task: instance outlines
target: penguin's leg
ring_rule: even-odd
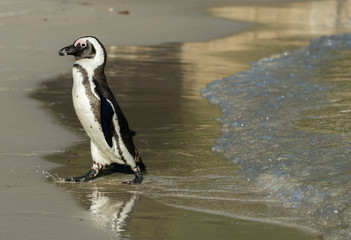
[[[135,178],[131,181],[127,181],[121,183],[125,184],[141,184],[143,180],[143,177],[141,172],[139,166],[135,165],[137,166],[133,168],[132,169],[135,175]]]
[[[106,165],[106,161],[105,159],[100,153],[93,142],[91,140],[91,154],[93,161],[93,165],[91,170],[86,174],[82,176],[74,177],[72,177],[65,179],[65,181],[70,182],[87,182],[95,178],[98,174],[101,169]]]

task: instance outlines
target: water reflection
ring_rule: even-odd
[[[114,239],[118,239],[122,237],[127,229],[128,224],[128,220],[131,216],[132,212],[136,205],[139,198],[140,194],[136,193],[127,193],[119,194],[118,198],[108,196],[108,193],[103,192],[96,187],[92,191],[90,199],[91,203],[89,211],[91,214],[93,219],[100,228],[106,229],[113,238]]]
[[[273,5],[265,4],[253,7],[249,5],[228,7],[221,7],[213,8],[209,11],[216,16],[229,19],[252,22],[270,25],[270,29],[255,31],[254,35],[252,31],[250,35],[252,39],[268,39],[279,38],[288,36],[312,34],[330,34],[330,31],[341,30],[345,30],[350,24],[351,0],[327,0],[325,1],[305,1],[277,4]]]

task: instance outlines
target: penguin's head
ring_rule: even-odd
[[[101,64],[105,63],[106,59],[106,51],[104,47],[100,41],[95,37],[91,36],[86,36],[88,37],[82,37],[76,40],[73,44],[63,48],[59,51],[59,55],[62,56],[72,55],[77,59],[75,60],[87,59],[91,59],[101,63]]]

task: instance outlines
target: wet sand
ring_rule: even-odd
[[[220,168],[235,172],[236,168],[219,155],[214,156],[209,149],[219,135],[219,125],[213,118],[220,115],[219,108],[208,104],[205,99],[201,99],[199,90],[211,81],[244,69],[249,62],[279,50],[251,51],[251,55],[225,68],[214,71],[209,66],[223,64],[223,59],[231,58],[238,49],[224,48],[220,46],[237,46],[238,41],[233,43],[228,37],[229,44],[214,40],[196,45],[195,42],[216,39],[238,32],[258,34],[261,28],[243,32],[248,28],[254,29],[254,23],[240,23],[225,19],[210,17],[203,9],[213,7],[209,1],[192,1],[186,5],[170,2],[159,3],[149,2],[124,2],[117,4],[112,1],[99,2],[98,6],[93,2],[72,2],[38,1],[25,3],[4,3],[0,15],[2,41],[0,45],[1,57],[1,108],[3,112],[0,121],[2,135],[0,149],[1,160],[4,165],[1,169],[1,234],[4,239],[97,239],[119,238],[118,234],[135,239],[152,239],[156,236],[167,236],[171,239],[189,239],[193,237],[192,226],[196,229],[208,229],[205,236],[226,239],[224,235],[213,236],[215,229],[221,226],[228,239],[245,226],[247,230],[243,230],[246,239],[254,239],[263,235],[270,239],[285,234],[283,239],[310,238],[302,232],[274,225],[235,220],[227,217],[220,217],[207,213],[201,213],[169,207],[173,205],[184,209],[203,210],[189,201],[175,198],[174,194],[160,194],[166,189],[171,190],[184,187],[176,176],[192,175],[199,170],[198,176],[211,177],[206,165],[201,165],[203,159],[211,158],[212,163],[222,163]],[[79,185],[69,184],[53,184],[45,180],[43,172],[57,173],[58,179],[73,174],[80,174],[89,168],[90,158],[86,139],[72,113],[72,109],[65,103],[70,86],[69,73],[73,60],[64,59],[57,56],[58,49],[71,43],[75,38],[88,34],[97,35],[108,46],[129,45],[117,50],[109,48],[112,58],[109,75],[117,80],[113,88],[133,128],[138,133],[136,141],[149,168],[144,185],[128,188],[119,184],[121,180],[133,176],[122,174],[112,174],[91,183]],[[298,38],[290,36],[294,40],[280,49],[286,49],[301,45],[321,32]],[[57,98],[40,102],[29,99],[28,95],[40,96],[50,84],[55,84],[46,91]],[[107,214],[120,212],[122,216],[133,213],[127,228],[120,231],[113,230],[125,225],[126,219],[117,219]],[[164,42],[189,42],[194,43],[140,47],[140,45],[160,44]],[[132,71],[115,72],[116,64],[120,68],[129,67]],[[219,1],[215,5],[227,5],[236,1]],[[164,152],[170,152],[169,156],[177,156],[176,161],[165,156]],[[39,93],[35,90],[40,82],[44,82]],[[127,15],[122,15],[117,12],[127,10],[131,12]],[[123,77],[133,79],[132,83],[123,81]],[[192,190],[204,186],[185,186]],[[155,66],[151,63],[155,58],[160,65]],[[195,57],[213,55],[217,58]],[[137,69],[133,69],[136,62],[140,63]],[[239,50],[249,51],[251,46]],[[179,234],[186,228],[186,235]],[[192,145],[198,139],[206,139]],[[166,82],[162,80],[171,73]],[[162,192],[155,187],[160,184]],[[149,66],[155,67],[148,73]],[[160,52],[169,54],[160,56]],[[43,161],[48,157],[52,161]],[[150,90],[145,93],[146,86]],[[223,208],[222,213],[229,209]]]

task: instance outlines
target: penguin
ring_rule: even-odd
[[[60,56],[72,55],[76,59],[72,69],[73,80],[72,95],[73,103],[76,114],[82,126],[90,139],[90,144],[92,160],[93,164],[91,170],[86,174],[82,176],[66,178],[66,182],[86,182],[95,178],[98,174],[100,170],[114,163],[130,166],[136,177],[132,181],[122,182],[126,184],[140,184],[143,180],[142,172],[146,168],[133,141],[133,135],[129,127],[127,120],[108,85],[104,71],[107,58],[106,50],[102,43],[95,37],[91,36],[86,36],[77,39],[73,44],[63,48],[59,52]]]

